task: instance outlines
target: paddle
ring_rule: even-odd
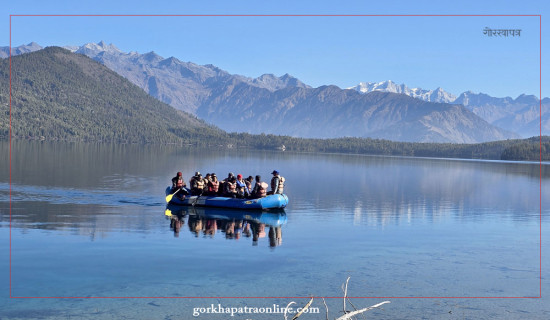
[[[166,198],[166,202],[169,203],[172,199],[175,194],[181,190],[181,188],[179,189],[175,192],[172,194],[167,195]]]
[[[201,192],[196,198],[193,202],[192,205],[194,207],[200,197],[200,195],[201,197],[203,192]]]

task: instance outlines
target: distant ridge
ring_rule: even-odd
[[[31,43],[12,48],[12,56],[14,56],[26,53],[37,51],[43,49],[43,47],[38,44],[34,42],[31,42]],[[9,46],[5,46],[7,47],[0,47],[0,58],[8,58],[10,55],[10,50]]]

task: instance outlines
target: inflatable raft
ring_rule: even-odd
[[[181,196],[177,194],[170,198],[169,204],[187,206],[208,207],[225,208],[260,210],[278,209],[285,208],[289,201],[288,197],[283,194],[268,195],[266,197],[254,199],[243,199],[215,196]],[[166,196],[170,195],[171,187],[166,188]]]

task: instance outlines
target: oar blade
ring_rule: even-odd
[[[172,199],[174,195],[175,194],[170,194],[166,196],[166,202],[169,203]]]

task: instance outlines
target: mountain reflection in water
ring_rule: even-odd
[[[195,207],[188,207],[168,206],[165,212],[165,216],[170,220],[170,228],[174,233],[174,237],[179,237],[182,228],[187,224],[189,231],[198,237],[202,234],[204,238],[213,238],[218,234],[222,234],[227,240],[238,240],[242,238],[251,238],[253,247],[258,245],[258,239],[268,236],[269,240],[269,246],[273,248],[282,244],[282,225],[286,224],[287,220],[286,214],[284,210],[271,211],[267,212],[263,211],[246,211],[226,209]]]

